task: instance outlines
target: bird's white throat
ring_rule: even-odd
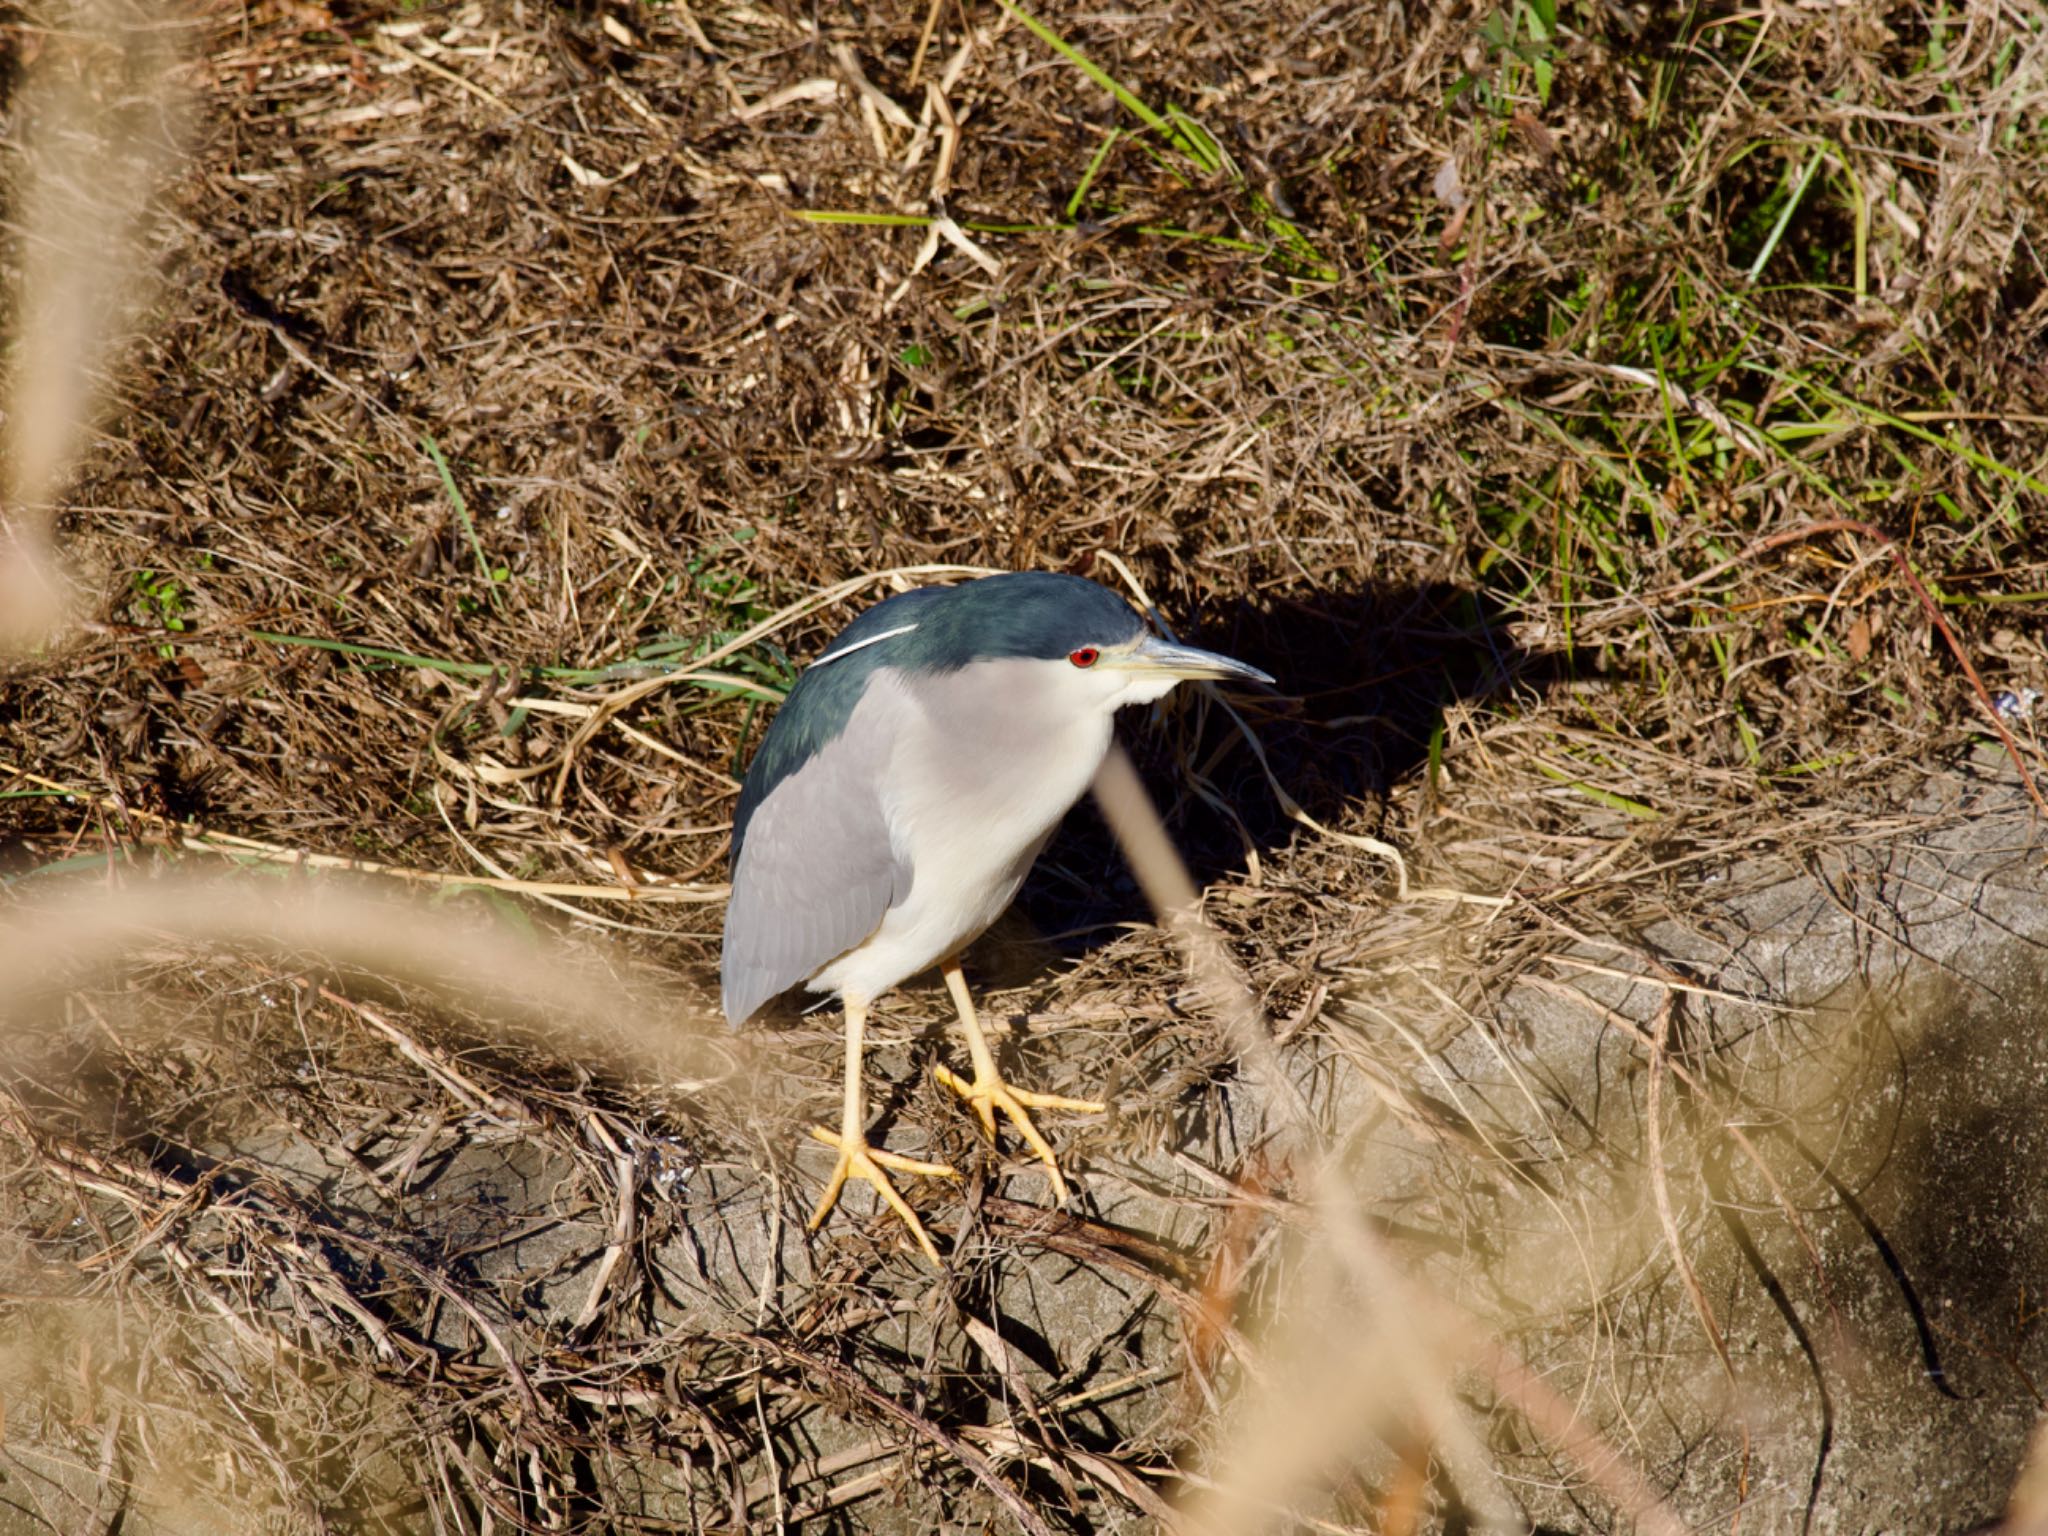
[[[1118,705],[1159,696],[1158,678],[1106,673],[1098,676],[1062,661],[1001,660],[953,673],[918,675],[913,683],[891,668],[878,669],[863,698],[862,714],[873,710],[892,735],[883,807],[897,859],[917,874],[906,898],[890,910],[872,938],[812,978],[811,989],[871,998],[951,954],[987,928],[1010,903],[1048,837],[1089,784],[1106,754]]]

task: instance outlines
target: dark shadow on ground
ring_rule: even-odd
[[[1274,774],[1309,814],[1326,825],[1348,820],[1361,800],[1370,802],[1427,766],[1431,741],[1448,706],[1526,689],[1538,692],[1571,673],[1572,657],[1524,652],[1508,635],[1500,606],[1485,594],[1447,583],[1385,585],[1262,604],[1238,602],[1202,614],[1169,614],[1182,639],[1247,660],[1279,679],[1271,695],[1234,694],[1265,746]],[[1226,714],[1213,708],[1196,736],[1186,715],[1155,724],[1147,711],[1127,711],[1118,726],[1198,884],[1244,870],[1246,836],[1262,855],[1285,844],[1297,833]],[[971,962],[982,985],[1026,986],[1061,958],[1072,958],[1114,937],[1120,923],[1149,920],[1151,913],[1091,801],[1083,800],[1056,835],[1009,916],[978,946]],[[1204,771],[1216,794],[1233,809],[1243,829],[1189,788],[1182,760]]]

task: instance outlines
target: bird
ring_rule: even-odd
[[[798,987],[839,1000],[844,1015],[845,1063],[840,1129],[812,1128],[809,1136],[837,1150],[837,1161],[808,1227],[820,1228],[850,1177],[872,1184],[934,1266],[942,1263],[928,1232],[888,1174],[958,1178],[951,1165],[911,1159],[871,1145],[866,1137],[862,1069],[865,1027],[876,1001],[899,984],[936,965],[966,1035],[972,1078],[940,1065],[933,1075],[968,1104],[992,1144],[1001,1113],[1044,1166],[1056,1201],[1066,1203],[1069,1187],[1030,1111],[1104,1112],[1104,1103],[1029,1092],[1005,1081],[983,1034],[961,967],[961,954],[1010,904],[1049,838],[1106,758],[1118,709],[1160,699],[1183,680],[1275,681],[1249,664],[1162,638],[1114,591],[1078,575],[1027,570],[900,592],[863,611],[800,674],[764,734],[741,787],[731,834],[731,889],[721,942],[721,1005],[731,1028],[743,1027],[769,1001]]]

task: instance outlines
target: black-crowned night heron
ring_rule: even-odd
[[[838,1162],[809,1225],[820,1225],[850,1176],[871,1182],[936,1264],[939,1257],[922,1224],[883,1170],[955,1178],[955,1169],[872,1149],[865,1138],[861,1071],[865,1020],[876,998],[937,963],[968,1039],[973,1081],[939,1067],[939,1080],[969,1102],[992,1141],[1000,1110],[1045,1165],[1057,1200],[1067,1199],[1067,1184],[1029,1109],[1101,1112],[1103,1104],[1017,1090],[1002,1080],[965,985],[958,957],[1008,906],[1060,819],[1088,786],[1107,754],[1118,708],[1159,699],[1183,679],[1273,680],[1255,667],[1153,636],[1129,604],[1093,581],[1052,573],[1016,573],[895,595],[861,614],[798,679],[762,741],[740,794],[733,831],[732,890],[722,941],[723,1008],[734,1028],[790,987],[841,998],[846,1034],[843,1118],[837,1134],[815,1127],[811,1136],[838,1149]]]

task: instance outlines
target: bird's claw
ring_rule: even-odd
[[[943,1065],[934,1068],[935,1078],[969,1104],[991,1143],[996,1139],[996,1110],[1001,1109],[1047,1169],[1057,1202],[1065,1203],[1070,1192],[1051,1149],[1030,1119],[1029,1108],[1101,1113],[1107,1109],[1104,1103],[1039,1093],[1013,1088],[999,1076],[981,1072],[970,1082]]]
[[[883,1169],[929,1177],[958,1178],[960,1174],[949,1165],[917,1160],[872,1147],[862,1138],[851,1140],[820,1127],[811,1128],[811,1138],[837,1149],[839,1156],[824,1193],[809,1222],[808,1230],[817,1230],[836,1203],[846,1180],[857,1177],[873,1185],[889,1208],[907,1225],[925,1255],[936,1266],[942,1266],[938,1252],[917,1215],[895,1189]]]

